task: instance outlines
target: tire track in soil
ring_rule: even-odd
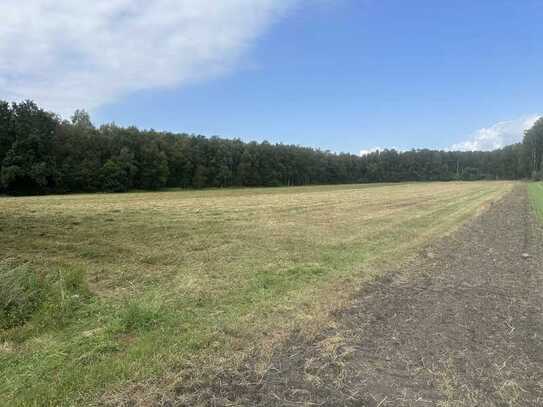
[[[222,373],[211,386],[204,386],[190,395],[183,388],[167,405],[250,406],[444,406],[543,406],[543,243],[543,234],[530,207],[525,185],[518,188],[450,236],[433,243],[402,269],[392,271],[360,292],[350,307],[337,313],[334,326],[309,342],[294,334],[286,344],[276,351],[264,376],[255,375],[256,360],[249,360],[242,371]]]

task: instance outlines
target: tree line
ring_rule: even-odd
[[[350,154],[340,154],[294,145],[249,142],[196,135],[168,133],[107,124],[96,128],[85,111],[76,111],[69,121],[40,108],[32,101],[11,104],[0,100],[0,193],[13,195],[82,192],[120,192],[133,189],[154,190],[167,187],[196,188],[244,186],[287,186],[327,184],[415,181],[441,181],[460,180],[541,178],[543,153],[543,118],[525,133],[524,142],[489,152],[440,151],[425,149],[406,151],[384,150],[361,156]]]

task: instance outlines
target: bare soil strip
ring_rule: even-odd
[[[171,405],[313,406],[542,406],[543,399],[543,236],[528,202],[525,186],[520,187],[452,235],[434,243],[407,265],[388,274],[359,293],[348,308],[340,312],[331,327],[309,341],[293,334],[288,343],[276,351],[264,370],[258,368],[259,360],[249,360],[243,371],[227,372],[216,378],[213,385],[190,389],[180,386],[177,395],[164,404]]]

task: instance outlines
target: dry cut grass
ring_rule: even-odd
[[[380,273],[389,264],[401,261],[431,239],[443,235],[513,188],[510,182],[474,182],[224,190],[58,196],[0,199],[0,272],[14,274],[12,270],[22,267],[40,276],[47,293],[58,292],[54,305],[43,299],[22,323],[0,330],[0,392],[8,405],[89,403],[101,399],[117,400],[131,384],[151,381],[163,390],[176,381],[187,366],[233,366],[256,349],[265,352],[295,328],[308,333],[321,328],[330,310],[342,305],[357,287]],[[65,276],[75,276],[85,287],[67,285]]]

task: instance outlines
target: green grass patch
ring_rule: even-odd
[[[69,321],[73,317],[74,313],[90,295],[83,272],[76,268],[57,268],[45,271],[41,270],[29,263],[18,264],[11,261],[2,261],[0,265],[0,329],[5,330],[14,329],[32,321],[33,326],[41,329],[58,328]]]
[[[158,307],[153,307],[145,302],[131,299],[125,303],[125,308],[121,310],[120,317],[120,325],[126,332],[142,332],[150,329],[161,321],[163,315]]]
[[[534,208],[540,220],[543,222],[543,183],[540,182],[529,183],[528,188],[529,194]]]

